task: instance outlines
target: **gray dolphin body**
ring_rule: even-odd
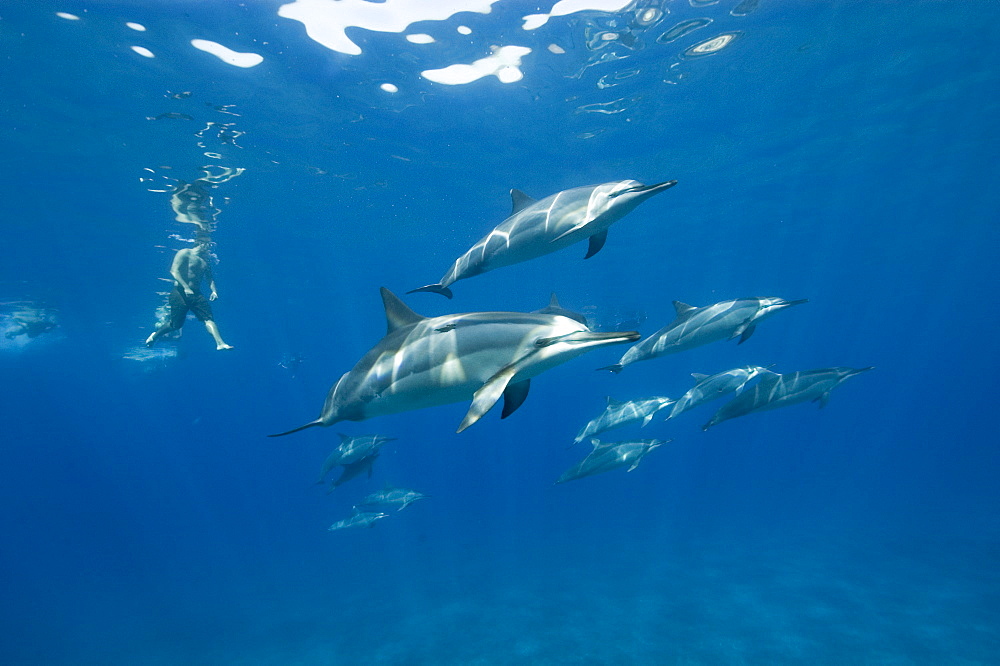
[[[356,512],[348,518],[338,521],[332,524],[327,531],[334,531],[352,528],[373,527],[376,522],[381,519],[386,518],[390,515],[382,512]]]
[[[698,405],[720,398],[725,395],[734,392],[739,395],[747,383],[751,381],[762,373],[770,372],[767,368],[756,366],[747,366],[729,370],[709,376],[697,373],[691,373],[697,383],[676,401],[670,414],[668,420]]]
[[[373,465],[375,461],[379,457],[380,453],[376,452],[349,463],[343,465],[343,469],[341,475],[335,480],[331,484],[327,491],[328,495],[341,485],[358,476],[367,473],[369,480],[373,474]]]
[[[503,396],[504,400],[503,418],[513,413],[527,397],[531,378],[588,351],[604,346],[634,341],[641,336],[636,332],[593,332],[586,325],[561,315],[505,312],[482,312],[425,318],[415,313],[384,287],[382,295],[387,317],[387,335],[330,389],[319,418],[280,436],[315,426],[328,426],[344,420],[359,421],[374,417],[472,399],[472,403],[457,432],[462,431],[477,421]]]
[[[382,490],[368,495],[360,503],[354,506],[355,510],[364,512],[388,510],[394,508],[399,512],[411,503],[415,501],[428,498],[429,496],[412,490],[400,488],[387,487]]]
[[[450,287],[454,282],[551,253],[585,239],[589,239],[588,258],[597,253],[606,241],[608,228],[648,198],[675,185],[675,180],[648,186],[631,179],[566,190],[537,201],[517,190],[511,190],[513,205],[511,215],[456,260],[440,281],[408,292],[433,292],[452,298]]]
[[[588,456],[582,461],[565,472],[556,482],[557,484],[605,472],[622,467],[628,466],[628,471],[634,470],[639,464],[645,455],[654,449],[672,440],[661,440],[653,439],[603,443],[595,438],[590,441],[594,448]]]
[[[396,438],[377,435],[350,436],[338,432],[341,441],[340,445],[330,453],[323,463],[320,476],[317,483],[323,483],[326,476],[335,466],[340,465],[345,466],[372,455],[378,453],[382,445],[391,441],[395,441]]]
[[[619,401],[608,396],[606,409],[599,415],[587,423],[580,431],[574,440],[574,444],[579,442],[586,438],[608,430],[641,422],[641,428],[650,422],[657,412],[675,403],[672,398],[658,396],[628,401]]]
[[[618,373],[628,364],[683,351],[713,342],[738,337],[741,344],[751,337],[757,324],[777,312],[791,306],[808,302],[804,299],[791,301],[771,297],[765,298],[745,298],[725,301],[702,307],[696,307],[674,300],[674,305],[677,316],[671,323],[627,350],[617,364],[603,368]]]
[[[763,376],[758,384],[724,405],[703,427],[703,431],[723,421],[756,412],[765,411],[808,401],[818,401],[821,408],[827,404],[830,392],[850,377],[872,369],[871,367],[857,369],[846,367],[834,367],[782,374],[770,373]]]

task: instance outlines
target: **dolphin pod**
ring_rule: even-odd
[[[387,322],[386,334],[329,389],[318,418],[273,438],[307,429],[470,400],[470,405],[457,429],[460,433],[477,422],[503,397],[502,419],[508,417],[526,401],[532,377],[596,348],[635,342],[609,370],[618,373],[627,365],[728,339],[749,340],[760,322],[785,309],[808,301],[770,297],[739,298],[698,307],[674,300],[675,320],[643,340],[637,331],[596,332],[589,328],[587,317],[562,307],[554,292],[547,306],[532,312],[477,312],[421,317],[385,287],[380,289]],[[873,368],[836,367],[782,374],[752,364],[711,375],[692,374],[697,383],[678,400],[657,396],[623,402],[608,398],[607,408],[578,431],[574,444],[590,437],[594,450],[558,478],[557,484],[625,467],[632,472],[649,452],[672,440],[653,439],[601,442],[592,435],[627,425],[647,425],[658,413],[672,406],[666,421],[706,402],[734,392],[737,397],[719,409],[703,429],[743,415],[812,400],[825,407],[830,391],[848,378]],[[452,298],[451,285],[460,280],[539,257],[588,239],[587,259],[603,249],[609,228],[651,196],[675,186],[676,180],[647,186],[632,179],[564,190],[538,201],[512,189],[512,214],[454,261],[440,281],[406,293],[433,292]],[[365,472],[370,477],[381,446],[393,438],[371,435],[352,437],[341,435],[341,444],[323,463],[320,482],[338,465],[344,468],[329,490]],[[427,495],[411,490],[387,486],[357,503],[351,516],[330,526],[330,530],[372,526],[392,509],[399,511]]]
[[[724,301],[707,306],[697,307],[674,300],[676,316],[671,323],[627,350],[618,363],[600,369],[618,373],[628,364],[679,352],[717,341],[739,337],[741,344],[751,337],[757,324],[780,310],[807,302],[807,299],[789,301],[779,298],[746,298]]]
[[[303,426],[271,436],[281,436],[316,426],[329,426],[341,421],[360,421],[373,417],[472,399],[472,403],[458,429],[459,433],[480,419],[503,395],[504,401],[502,419],[514,412],[527,398],[531,378],[590,350],[605,346],[635,341],[642,337],[636,332],[593,332],[583,323],[559,314],[500,312],[480,312],[439,316],[430,318],[416,314],[387,289],[381,288],[387,321],[387,334],[348,372],[343,375],[329,391],[319,417]]]
[[[523,262],[556,251],[585,239],[590,239],[586,258],[594,256],[605,244],[609,227],[651,196],[675,186],[675,180],[647,186],[631,179],[565,190],[537,201],[516,189],[511,191],[512,214],[457,259],[439,282],[415,289],[406,293],[433,292],[452,298],[450,287],[455,282],[499,268]]]
[[[847,379],[874,368],[868,367],[858,369],[847,367],[832,367],[784,374],[770,373],[763,376],[759,383],[725,405],[703,426],[703,430],[707,430],[714,425],[726,420],[757,412],[765,411],[808,401],[818,402],[821,408],[827,404],[830,392]]]

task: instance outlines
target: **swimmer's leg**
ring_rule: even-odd
[[[233,349],[233,347],[224,342],[220,334],[217,326],[213,320],[205,320],[205,327],[215,340],[217,346],[217,350],[224,350]]]

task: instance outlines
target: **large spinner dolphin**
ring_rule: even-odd
[[[433,292],[452,298],[449,286],[455,282],[498,268],[529,260],[561,249],[584,239],[589,239],[588,258],[597,253],[605,244],[608,228],[648,198],[675,185],[675,180],[647,186],[632,179],[565,190],[538,201],[517,190],[512,190],[512,214],[456,260],[440,281],[408,292]]]
[[[343,420],[360,421],[373,417],[472,399],[472,403],[458,430],[462,431],[477,421],[503,396],[504,402],[502,417],[509,416],[522,404],[528,393],[531,378],[584,352],[599,347],[638,340],[638,332],[593,332],[583,323],[558,314],[501,312],[482,312],[425,318],[415,313],[387,289],[381,288],[387,319],[387,335],[329,390],[319,419],[274,437],[316,426],[329,426]]]

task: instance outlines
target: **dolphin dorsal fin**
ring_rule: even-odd
[[[337,433],[342,443],[352,438],[352,436],[344,433],[339,433],[340,432]]]
[[[710,376],[705,374],[699,373],[691,373],[692,378],[699,382],[709,377]]]
[[[384,305],[387,323],[387,334],[390,334],[399,328],[415,324],[426,318],[414,312],[394,294],[383,286],[380,290]]]
[[[610,396],[606,397],[608,407],[617,406],[623,404],[624,401],[618,400]]]
[[[673,303],[676,313],[678,317],[682,316],[693,310],[697,309],[696,307],[679,301],[674,300]]]
[[[536,200],[518,189],[511,189],[510,193],[512,200],[512,215],[517,213],[535,203],[536,203]]]
[[[552,308],[562,308],[558,300],[556,293],[552,291],[549,303],[547,307]]]

